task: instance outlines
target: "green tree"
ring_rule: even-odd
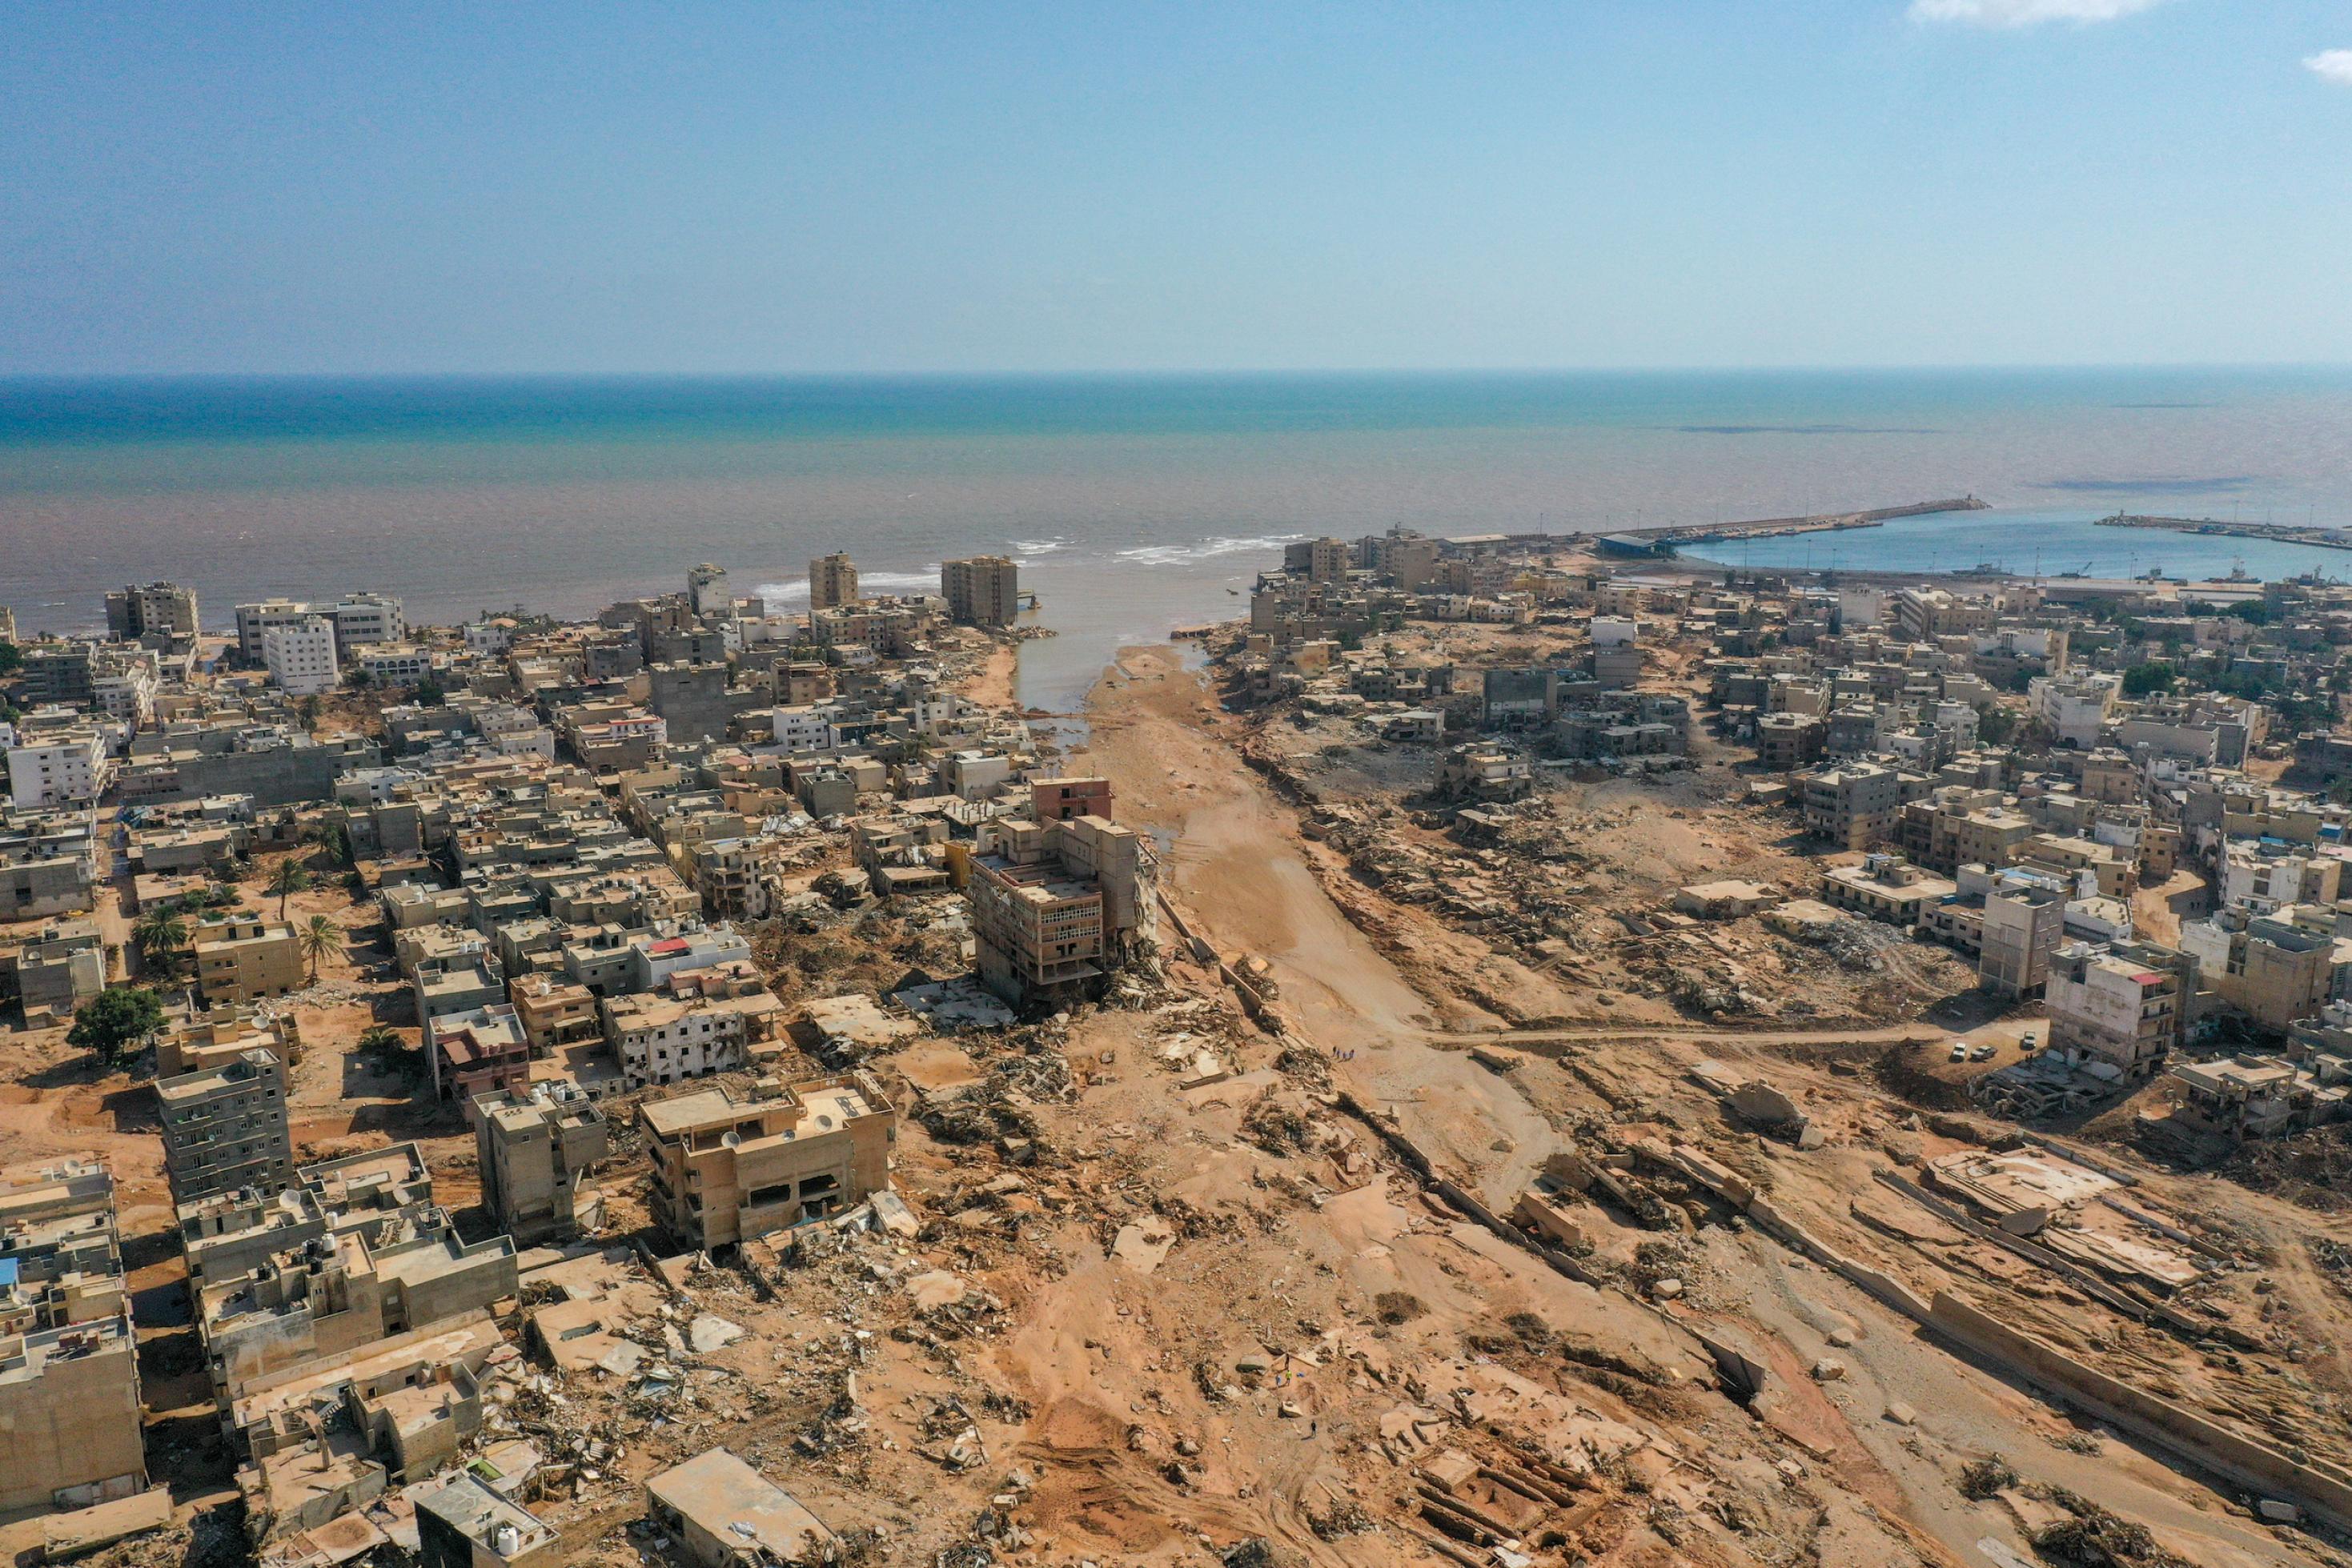
[[[176,903],[161,904],[144,913],[134,928],[134,935],[146,963],[152,967],[157,976],[167,981],[175,977],[180,956],[190,946],[191,937],[189,924]]]
[[[310,981],[316,982],[320,961],[337,949],[344,935],[343,927],[324,914],[312,916],[297,936],[301,953],[309,961]]]
[[[304,891],[312,884],[310,873],[295,859],[290,857],[278,862],[268,880],[268,894],[280,898],[279,916],[282,921],[286,917],[289,900],[294,893]]]
[[[153,991],[139,987],[115,987],[101,992],[78,1008],[67,1039],[70,1047],[93,1052],[105,1065],[113,1066],[131,1049],[161,1029],[164,1021],[163,1005]]]
[[[415,689],[415,698],[417,703],[424,706],[440,706],[446,702],[446,690],[436,681],[428,677],[418,683]]]
[[[12,674],[21,667],[23,657],[21,650],[15,643],[0,639],[0,675]]]
[[[1989,745],[1999,745],[2006,741],[2017,727],[2019,716],[2014,710],[1997,706],[1986,709],[1979,715],[1978,734],[1980,741]]]
[[[2123,674],[2123,693],[2127,695],[2142,695],[2150,692],[2168,690],[2174,685],[2175,672],[2170,663],[2154,661],[2132,666]]]

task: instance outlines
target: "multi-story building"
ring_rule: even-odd
[[[1890,838],[1902,801],[1900,776],[1893,769],[1864,761],[1797,776],[1805,831],[1843,850],[1870,850]]]
[[[1857,866],[1832,867],[1822,873],[1821,894],[1822,902],[1910,930],[1920,923],[1927,907],[1955,894],[1956,883],[1891,854],[1871,853]]]
[[[690,610],[696,615],[707,618],[724,618],[734,614],[735,603],[728,584],[728,575],[723,568],[712,563],[700,563],[690,569],[688,577],[688,600]]]
[[[10,952],[0,950],[0,974],[14,974],[18,1002],[27,1027],[41,1028],[73,1012],[82,1003],[104,989],[108,976],[108,961],[103,937],[95,920],[62,920],[40,928]]]
[[[334,689],[341,678],[333,622],[322,616],[314,615],[267,627],[262,634],[263,656],[272,684],[291,695],[313,695]]]
[[[2029,880],[2012,874],[1996,880],[1984,904],[1979,970],[1980,983],[1999,996],[2019,998],[2039,995],[2046,981],[2051,957],[2062,938],[2066,898],[2064,891],[2038,877]]]
[[[468,1104],[480,1096],[525,1088],[530,1079],[530,1046],[515,1007],[503,1002],[425,1018],[425,1042],[436,1096]]]
[[[94,1157],[73,1155],[0,1171],[0,1249],[9,1268],[0,1290],[0,1510],[77,1508],[131,1495],[147,1485],[136,1347],[122,1275],[111,1176]]]
[[[701,998],[637,993],[602,1002],[604,1034],[630,1089],[666,1084],[741,1069],[749,1064],[749,1018],[741,1011]]]
[[[640,1104],[636,1113],[653,1166],[651,1203],[657,1222],[688,1247],[711,1250],[845,1211],[888,1185],[888,1151],[895,1138],[896,1117],[879,1086],[868,1074],[857,1073],[788,1084],[762,1079],[740,1095],[724,1087],[711,1087]]]
[[[402,602],[398,598],[371,591],[351,592],[321,612],[333,624],[338,655],[347,660],[354,650],[363,646],[398,644],[406,637],[408,625]]]
[[[236,606],[235,616],[239,659],[248,667],[260,668],[265,664],[265,634],[269,629],[305,621],[319,613],[310,603],[282,599],[271,599]]]
[[[142,647],[101,647],[96,650],[90,668],[90,706],[134,729],[152,725],[163,683],[155,653]]]
[[[192,647],[200,629],[195,591],[163,580],[148,584],[130,586],[105,595],[110,633],[118,640],[138,642],[159,649]]]
[[[1156,915],[1152,902],[1155,863],[1144,839],[1130,830],[1091,815],[1043,822],[1011,821],[983,824],[969,868],[967,886],[977,942],[979,975],[985,986],[1018,1004],[1085,986],[1154,937]]]
[[[2134,1082],[2150,1077],[2185,1040],[2198,986],[2199,966],[2193,956],[2149,943],[2094,944],[2072,941],[2057,950],[2049,966],[2044,993],[2049,1022],[2049,1042],[2053,1048],[2083,1050],[2114,1064]]]
[[[857,603],[860,597],[857,568],[845,553],[836,553],[811,560],[809,570],[811,612],[833,609]]]
[[[1018,569],[1013,560],[998,555],[944,561],[941,570],[941,593],[947,603],[950,619],[960,624],[995,627],[1011,626],[1018,618]]]
[[[96,827],[93,812],[85,808],[0,813],[0,921],[33,920],[79,913],[93,907],[96,878]]]
[[[299,936],[290,923],[249,915],[230,915],[199,921],[191,936],[198,987],[208,1007],[288,995],[303,988],[307,981]]]
[[[329,1223],[323,1233],[262,1256],[243,1271],[209,1273],[195,1291],[197,1326],[218,1405],[226,1417],[256,1385],[292,1366],[354,1353],[391,1336],[427,1330],[481,1312],[517,1291],[516,1244],[504,1234],[467,1245],[441,1208],[428,1204],[368,1213],[355,1224]]]
[[[1817,715],[1784,711],[1759,715],[1754,722],[1759,765],[1767,770],[1785,772],[1805,767],[1820,759],[1824,747],[1827,728],[1824,720]]]
[[[66,728],[22,733],[7,752],[11,800],[18,810],[34,810],[96,801],[113,784],[117,765],[102,732],[93,727],[77,726]]]
[[[2322,1015],[2333,996],[2336,971],[2334,935],[2305,929],[2285,919],[2254,914],[2243,909],[2223,909],[2206,920],[2182,923],[2179,946],[2200,963],[2203,981],[2224,1000],[2266,1028],[2284,1031],[2298,1020]]]
[[[253,1046],[228,1061],[156,1082],[166,1167],[175,1202],[184,1204],[221,1193],[251,1187],[272,1192],[294,1178],[286,1083],[281,1062],[270,1050]]]
[[[598,1225],[602,1198],[588,1179],[593,1167],[611,1153],[605,1116],[593,1101],[569,1082],[551,1081],[479,1098],[473,1107],[483,1203],[494,1228],[527,1246]]]

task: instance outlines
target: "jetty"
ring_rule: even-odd
[[[1852,512],[1776,517],[1709,524],[1679,523],[1616,530],[1592,537],[1603,550],[1622,554],[1665,556],[1683,545],[1872,528],[1897,518],[1990,509],[1990,504],[1971,496]]]
[[[2097,526],[2157,529],[2206,535],[2252,538],[2326,549],[2352,549],[2352,538],[2337,528],[2301,525],[2239,522],[2212,519],[2118,513],[2097,520]]]

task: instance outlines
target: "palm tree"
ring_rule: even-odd
[[[278,862],[270,876],[267,892],[280,897],[279,915],[281,921],[286,917],[288,903],[292,894],[308,888],[311,882],[310,873],[295,859],[290,857]]]
[[[318,977],[319,966],[322,958],[336,950],[344,935],[343,927],[324,915],[312,915],[298,936],[299,949],[310,964],[310,977],[314,984]]]
[[[146,962],[155,967],[161,978],[171,979],[176,968],[178,955],[188,947],[191,939],[188,923],[174,906],[161,904],[142,914],[133,932]]]

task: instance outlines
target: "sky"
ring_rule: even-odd
[[[874,372],[2352,361],[2352,4],[2345,0],[1559,0],[1529,5],[1234,0],[848,5],[145,5],[19,0],[0,57],[0,374],[200,372]]]

